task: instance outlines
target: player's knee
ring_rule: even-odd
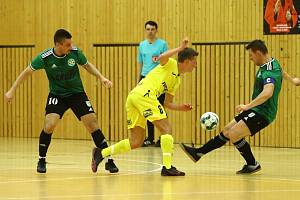
[[[44,126],[44,132],[47,133],[53,133],[54,130],[56,126],[56,123],[52,122],[46,122]]]
[[[142,146],[144,140],[142,139],[144,138],[131,138],[129,139],[130,143],[131,149],[135,149],[138,148]]]
[[[163,134],[171,134],[172,130],[170,126],[163,126],[159,128],[159,131]]]
[[[232,129],[225,129],[221,132],[223,132],[224,136],[230,140],[230,142],[234,142],[236,140],[235,135],[236,135]]]

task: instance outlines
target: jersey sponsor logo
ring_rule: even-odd
[[[145,118],[149,117],[149,116],[153,115],[153,111],[150,109],[146,109],[148,110],[143,111],[143,114]]]
[[[68,60],[68,65],[72,67],[76,64],[75,60],[72,58]]]
[[[149,97],[150,91],[149,89],[148,92],[143,95],[145,98],[146,96]]]
[[[89,111],[93,111],[92,106],[90,102],[91,101],[85,101],[86,105],[89,107]]]
[[[156,63],[157,61],[158,63],[158,56],[152,56],[152,62]]]
[[[40,55],[42,56],[40,57],[44,58],[48,57],[48,56],[53,54],[53,53],[52,49],[49,50],[44,53]]]
[[[71,70],[66,73],[61,73],[55,76],[54,79],[60,81],[64,80],[68,80],[74,77],[76,73],[76,69],[74,67],[73,70]]]
[[[260,77],[261,76],[261,72],[259,71],[257,75],[257,77]]]
[[[128,119],[130,120],[127,120],[127,125],[132,125],[132,120]]]
[[[59,67],[55,64],[54,64],[50,67],[53,69]]]
[[[88,107],[91,107],[91,105],[90,101],[85,101],[85,102]]]

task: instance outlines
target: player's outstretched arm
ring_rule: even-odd
[[[242,111],[246,111],[257,106],[262,104],[267,101],[270,97],[272,97],[274,90],[274,84],[270,84],[272,83],[264,85],[264,88],[262,92],[254,99],[248,104],[244,105],[245,104],[241,104],[236,107],[236,110],[238,113]]]
[[[183,111],[189,111],[193,109],[191,108],[193,108],[191,104],[179,104],[173,103],[174,96],[170,94],[166,93],[165,97],[164,106],[165,107],[172,110]]]
[[[99,71],[92,63],[88,62],[87,64],[83,66],[89,73],[95,76],[99,79],[101,80],[102,85],[106,87],[107,88],[111,88],[112,86],[112,82],[101,74]]]
[[[189,41],[188,38],[184,38],[182,41],[180,46],[176,48],[172,49],[169,50],[165,52],[158,57],[158,61],[159,60],[161,65],[165,65],[167,63],[169,58],[175,54],[181,51],[187,47]]]
[[[14,97],[15,92],[17,88],[18,88],[20,84],[22,84],[27,77],[33,73],[33,71],[31,67],[29,66],[23,70],[17,78],[15,82],[13,84],[11,88],[5,93],[4,97],[6,102],[10,103]]]
[[[300,79],[298,77],[294,77],[294,78],[289,75],[286,71],[282,70],[282,74],[284,79],[292,83],[293,85],[298,86],[300,85]]]

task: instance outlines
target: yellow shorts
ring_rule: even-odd
[[[149,97],[147,96],[145,97],[137,93],[132,92],[128,95],[127,99],[126,104],[127,119],[128,129],[135,128],[133,127],[138,126],[144,128],[146,127],[147,120],[151,122],[157,120],[159,120],[167,118],[166,112],[165,111],[163,107],[155,97]]]

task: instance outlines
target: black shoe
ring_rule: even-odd
[[[101,149],[97,148],[94,148],[92,151],[92,159],[91,166],[92,170],[94,173],[97,172],[98,165],[100,164],[103,159],[101,152]]]
[[[193,147],[186,146],[186,145],[182,143],[180,146],[185,153],[196,163],[201,157],[201,155],[204,155],[202,154],[197,152],[197,149]]]
[[[105,170],[107,170],[111,173],[117,173],[119,170],[115,164],[113,160],[114,159],[108,159],[108,160],[105,164]]]
[[[236,174],[251,174],[261,170],[261,167],[259,163],[257,161],[255,165],[244,165],[242,169],[236,172]]]
[[[142,145],[142,147],[147,147],[151,146],[155,144],[154,142],[147,139],[145,139]]]
[[[161,143],[159,138],[155,144],[155,147],[161,147]]]
[[[163,165],[161,172],[161,176],[185,176],[185,173],[178,170],[174,167],[172,165],[170,169],[166,169],[165,165],[164,167]]]
[[[40,158],[37,165],[37,172],[40,173],[46,173],[46,162],[45,158]]]

